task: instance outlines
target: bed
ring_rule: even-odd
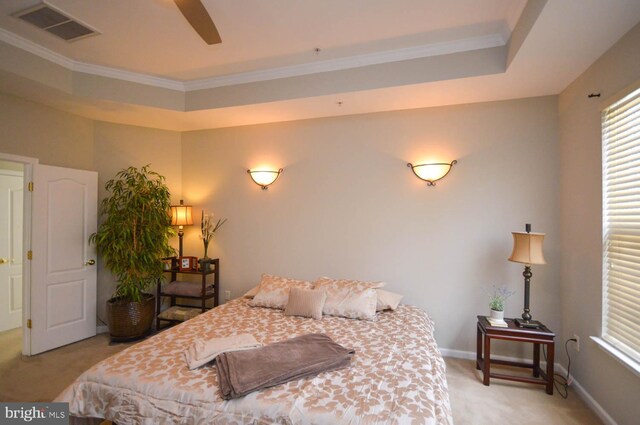
[[[377,312],[375,320],[356,320],[339,317],[325,316],[320,320],[285,315],[282,310],[249,306],[249,299],[241,298],[229,302],[124,350],[90,368],[58,396],[56,401],[68,402],[70,413],[77,423],[92,423],[91,418],[104,418],[119,424],[362,424],[452,424],[444,362],[433,336],[433,321],[418,307],[401,305],[394,311]],[[218,392],[215,362],[191,371],[186,364],[182,352],[195,338],[228,336],[248,332],[262,343],[267,344],[310,333],[324,333],[343,346],[356,349],[350,367],[259,391],[238,399],[224,401]]]

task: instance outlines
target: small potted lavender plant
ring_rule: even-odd
[[[515,291],[511,291],[504,287],[496,288],[494,284],[493,288],[493,292],[489,300],[489,305],[491,310],[490,317],[497,320],[504,320],[504,311],[505,303],[508,298],[513,295]]]

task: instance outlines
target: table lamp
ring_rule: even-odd
[[[530,281],[532,276],[531,265],[546,264],[542,251],[543,241],[545,234],[541,233],[531,233],[531,224],[526,224],[525,228],[527,232],[512,232],[514,245],[512,253],[508,260],[514,262],[525,264],[524,272],[523,272],[525,288],[524,301],[524,311],[522,315],[522,319],[515,319],[517,326],[529,328],[539,328],[540,322],[532,320],[529,307],[530,297]]]
[[[192,214],[192,206],[188,205],[184,205],[183,200],[180,200],[180,205],[171,205],[171,225],[178,226],[179,246],[179,256],[182,257],[183,255],[183,237],[184,233],[183,228],[184,225],[193,225]]]

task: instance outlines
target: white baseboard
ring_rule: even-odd
[[[606,425],[617,425],[617,424],[601,405],[593,398],[579,382],[572,377],[571,387],[573,387],[576,393],[595,413],[604,423]],[[443,356],[468,360],[476,360],[476,353],[472,352],[452,349],[440,348],[440,350]],[[527,361],[531,361],[531,359],[525,359],[506,356],[491,356],[498,360],[514,361],[518,362]],[[565,376],[567,375],[567,371],[560,363],[555,363],[554,367],[556,371]]]
[[[440,351],[444,358],[445,357],[449,357],[461,359],[471,360],[475,360],[476,358],[476,353],[467,351],[457,350],[452,349],[440,348]]]
[[[572,377],[573,380],[570,386],[573,387],[575,391],[596,414],[603,421],[605,425],[618,425],[614,420],[606,411],[586,390],[582,385]],[[567,375],[567,371],[563,366],[558,363],[555,364],[555,369],[565,376]]]
[[[96,332],[97,334],[106,333],[108,332],[108,326],[106,325],[97,325],[96,328]]]
[[[476,353],[467,351],[440,348],[441,353],[445,357],[449,357],[470,360],[476,360]],[[492,355],[491,358],[498,360],[520,362],[527,361],[531,361],[531,359],[517,358],[508,356],[496,355]],[[546,364],[546,362],[541,358],[541,364]],[[558,365],[556,362],[556,368]]]

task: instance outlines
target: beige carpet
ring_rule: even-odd
[[[454,420],[455,424],[507,424],[530,425],[555,424],[586,425],[602,425],[601,421],[569,387],[569,397],[565,400],[554,390],[554,396],[546,394],[543,386],[496,379],[492,379],[489,386],[483,386],[481,372],[475,368],[475,361],[445,358],[447,365],[447,375]],[[511,373],[528,373],[525,369],[492,366],[491,370]]]
[[[600,421],[571,390],[568,399],[563,399],[557,394],[550,396],[546,394],[542,386],[530,385],[493,379],[489,388],[481,384],[480,374],[473,361],[447,358],[449,388],[455,424],[513,424],[524,425],[555,424],[600,425]],[[21,334],[19,329],[0,333],[0,401],[50,401],[86,369],[95,363],[125,348],[131,344],[109,345],[108,335],[104,334],[45,353],[27,358],[21,356]]]
[[[21,329],[0,332],[0,401],[6,402],[29,401],[50,401],[75,380],[78,376],[92,365],[109,356],[118,352],[132,344],[120,344],[110,345],[108,334],[103,334],[41,354],[29,357],[21,356],[22,342]]]

